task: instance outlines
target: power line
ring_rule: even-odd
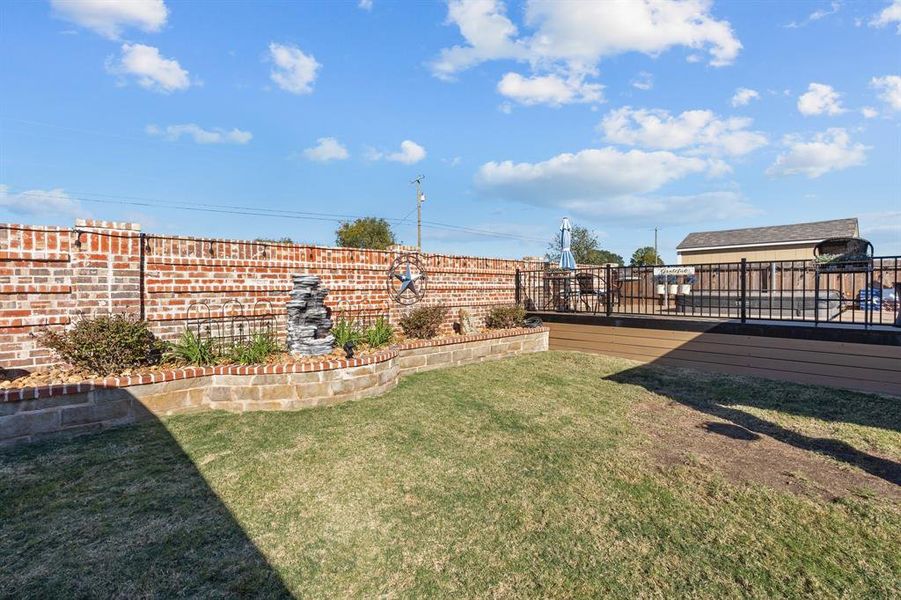
[[[81,192],[77,196],[66,194],[70,199],[97,204],[134,206],[149,208],[164,208],[206,213],[285,218],[314,221],[339,222],[350,219],[365,218],[361,215],[303,211],[205,203],[193,203],[189,205],[182,203],[130,196],[119,196],[106,194]],[[545,240],[507,233],[454,225],[431,221],[423,221],[423,227],[468,233],[488,237],[501,238],[543,243]],[[29,198],[58,200],[59,196],[53,196],[31,192]],[[397,224],[402,224],[406,217],[404,219],[390,218],[384,220]],[[11,190],[7,190],[8,193],[23,193]]]
[[[417,210],[417,207],[415,207],[409,211],[404,217],[399,220],[399,224],[404,222],[408,219],[410,215]]]
[[[109,204],[117,204],[155,208],[168,208],[180,210],[249,216],[272,216],[319,221],[344,220],[364,218],[360,215],[311,212],[282,209],[212,204],[208,203],[192,203],[188,205],[141,197],[122,195],[112,195],[88,192],[73,192],[67,197],[86,202]],[[440,229],[483,236],[545,244],[546,240],[522,235],[430,221],[422,221],[422,226],[433,229]],[[101,136],[139,142],[152,142],[157,140],[64,126],[45,122],[7,117],[0,117],[1,120],[41,127],[46,127],[75,133]],[[386,218],[385,220],[398,225],[405,225],[408,218],[417,209],[415,208],[401,218]],[[100,200],[96,197],[114,199],[118,202]]]

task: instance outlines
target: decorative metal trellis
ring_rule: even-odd
[[[352,324],[359,330],[364,330],[371,326],[379,319],[389,320],[389,307],[387,303],[383,303],[379,306],[375,308],[364,308],[358,303],[354,303],[346,301],[342,301],[335,308],[330,310],[329,318],[331,319],[333,325],[340,320],[346,321]]]
[[[202,341],[210,342],[216,352],[221,353],[251,341],[257,334],[264,333],[274,337],[276,328],[272,306],[269,301],[257,301],[249,308],[235,298],[223,302],[217,316],[206,301],[194,301],[187,309],[186,328]]]

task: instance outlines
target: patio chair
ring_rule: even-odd
[[[565,311],[567,303],[566,282],[562,276],[554,275],[546,275],[543,279],[543,295],[544,301],[543,306],[544,310]]]
[[[601,305],[602,299],[605,299],[605,292],[596,288],[594,282],[596,277],[591,273],[579,273],[575,276],[578,288],[577,294],[579,302],[590,312],[599,312]]]
[[[586,308],[589,312],[602,312],[602,308],[606,306],[608,293],[611,297],[611,304],[616,304],[618,300],[617,295],[617,286],[615,281],[610,285],[601,278],[601,280],[604,284],[604,289],[595,288],[595,275],[591,273],[578,273],[576,277],[578,288],[578,296],[579,300]],[[617,273],[612,273],[614,279]]]

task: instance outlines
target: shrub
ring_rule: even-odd
[[[518,327],[522,327],[525,319],[525,310],[523,306],[515,305],[495,306],[490,309],[484,320],[487,328],[494,329],[504,329]]]
[[[178,342],[173,343],[169,345],[165,355],[166,360],[175,362],[201,366],[209,365],[215,362],[216,354],[211,340],[204,340],[193,331],[185,328]]]
[[[399,324],[404,333],[407,337],[421,339],[426,339],[434,337],[438,332],[448,313],[448,309],[442,305],[434,305],[415,308],[400,320]]]
[[[237,344],[230,350],[229,357],[235,362],[245,365],[258,364],[265,363],[270,356],[277,353],[281,350],[277,341],[269,332],[258,332],[252,336],[249,342]]]
[[[335,339],[336,346],[342,348],[349,342],[353,342],[356,346],[363,340],[363,332],[356,321],[342,317],[335,321],[332,327],[331,332]]]
[[[394,329],[386,317],[379,317],[373,324],[364,331],[364,339],[371,348],[378,348],[386,345],[390,343],[394,336]]]
[[[48,331],[42,337],[42,343],[57,353],[62,360],[76,367],[100,374],[113,374],[127,369],[156,363],[160,360],[163,346],[149,329],[146,322],[128,314],[114,314],[79,319],[70,329],[60,332]]]

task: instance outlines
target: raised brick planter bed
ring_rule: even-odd
[[[509,330],[449,338],[405,343],[374,354],[352,359],[256,366],[229,366],[180,368],[134,377],[114,377],[74,383],[0,391],[0,445],[32,441],[59,435],[73,435],[172,414],[215,409],[239,412],[257,410],[292,410],[333,404],[379,394],[392,388],[400,376],[419,371],[497,359],[524,353],[543,351],[548,348],[548,328]]]

